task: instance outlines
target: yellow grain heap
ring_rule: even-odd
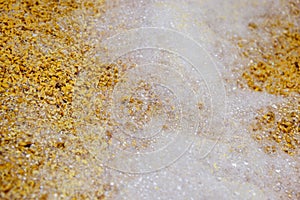
[[[80,189],[85,185],[98,187],[96,183],[88,183],[83,176],[75,176],[83,170],[75,169],[77,165],[83,167],[88,166],[86,161],[88,153],[80,143],[74,128],[74,121],[72,117],[72,101],[73,89],[79,70],[98,65],[92,58],[94,45],[88,38],[93,34],[91,19],[99,19],[104,10],[104,0],[95,1],[89,0],[78,1],[74,0],[57,1],[39,0],[0,0],[0,131],[1,135],[0,144],[0,199],[47,199],[71,197],[82,199],[91,196],[99,199],[104,198],[103,190],[110,187],[100,184],[97,190]],[[102,173],[102,169],[89,165],[90,171],[96,173],[92,177]]]
[[[283,28],[285,30],[278,34],[272,33],[273,37],[269,44],[265,44],[261,41],[256,41],[254,45],[256,47],[243,52],[245,56],[251,55],[255,55],[254,61],[245,71],[242,76],[246,81],[248,87],[256,91],[265,91],[271,94],[287,96],[295,93],[299,95],[300,93],[300,68],[299,70],[300,62],[300,34],[299,27],[295,27],[291,24],[290,26]],[[274,27],[283,26],[279,20],[275,24],[266,24],[266,26],[276,26]],[[239,45],[243,48],[243,43]],[[259,27],[252,30],[253,31]]]
[[[272,14],[272,16],[267,14],[260,17],[257,23],[252,22],[247,25],[252,35],[245,39],[238,40],[238,46],[240,47],[243,57],[249,60],[249,65],[243,69],[242,75],[238,82],[242,87],[247,87],[255,91],[264,91],[268,93],[285,97],[287,103],[283,103],[280,105],[273,105],[277,108],[270,107],[259,112],[259,116],[256,118],[253,129],[256,140],[262,142],[267,153],[276,152],[277,148],[291,155],[299,154],[300,149],[300,79],[300,26],[299,22],[300,16],[300,0],[295,0],[287,2],[283,2],[283,7],[287,7],[287,12],[282,12],[278,15]]]
[[[252,129],[257,133],[253,136],[258,142],[262,142],[265,140],[272,141],[272,142],[264,146],[264,150],[268,153],[275,153],[279,146],[281,150],[291,155],[299,154],[300,144],[300,100],[299,98],[284,104],[280,105],[277,107],[269,107],[265,109],[260,112],[260,116],[256,118],[256,122]]]

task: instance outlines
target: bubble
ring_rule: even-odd
[[[99,51],[99,58],[104,63],[114,63],[120,73],[119,81],[108,92],[110,97],[106,101],[102,107],[102,112],[108,113],[110,123],[105,124],[92,120],[96,106],[96,100],[103,91],[98,91],[92,87],[85,87],[82,83],[87,82],[95,86],[99,76],[97,72],[82,72],[79,76],[77,87],[73,102],[76,112],[83,121],[82,125],[78,130],[83,138],[91,140],[86,147],[101,164],[119,171],[129,173],[150,173],[167,167],[182,157],[191,146],[196,137],[201,137],[201,142],[205,144],[206,138],[213,139],[217,142],[222,133],[224,112],[226,112],[226,94],[222,81],[213,61],[204,49],[195,41],[182,33],[167,29],[159,28],[139,28],[120,33],[104,41],[101,45],[105,47],[103,51]],[[113,130],[109,135],[109,141],[107,145],[100,139],[107,137],[107,125]],[[201,155],[206,156],[211,149],[201,149]],[[89,102],[89,106],[83,106],[83,102]]]

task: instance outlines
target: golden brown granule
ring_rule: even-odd
[[[88,18],[98,18],[104,11],[104,0],[93,1],[85,0],[81,1],[71,0],[64,1],[30,0],[15,1],[11,0],[0,0],[0,131],[1,135],[0,144],[0,199],[30,199],[34,198],[49,199],[55,193],[63,198],[67,196],[81,198],[88,196],[81,191],[58,186],[62,180],[68,180],[75,183],[79,181],[74,178],[80,169],[70,169],[66,163],[59,163],[59,158],[76,162],[81,166],[86,166],[88,153],[80,142],[75,129],[75,121],[72,115],[72,102],[74,86],[78,74],[82,68],[88,68],[99,65],[92,59],[94,44],[88,41],[88,36],[94,34],[87,23]],[[84,191],[89,195],[102,199],[104,188],[99,186],[99,190],[92,194],[87,193],[92,191]],[[53,177],[52,181],[48,180],[46,176]],[[50,174],[42,174],[45,170]],[[48,192],[49,188],[54,190]],[[103,173],[99,170],[99,174]]]
[[[119,82],[119,76],[120,76],[118,67],[117,65],[112,63],[112,64],[103,65],[100,67],[101,73],[100,71],[100,76],[98,84],[98,87],[102,89],[103,90],[107,90],[115,86],[115,84]]]
[[[255,91],[265,91],[271,94],[287,96],[296,94],[300,95],[300,71],[299,67],[300,61],[300,28],[290,24],[285,25],[280,22],[277,23],[272,26],[272,24],[260,25],[254,25],[250,22],[249,26],[252,32],[259,32],[258,28],[265,29],[265,26],[270,26],[270,30],[274,25],[276,29],[280,25],[282,29],[280,33],[272,32],[271,30],[271,35],[268,41],[264,41],[259,39],[251,40],[252,42],[244,44],[240,41],[239,45],[243,50],[243,55],[250,58],[252,60],[249,66],[245,70],[242,75],[243,80],[242,83],[246,83],[247,86]]]
[[[254,137],[256,140],[264,145],[264,150],[268,153],[276,152],[277,150],[281,150],[291,155],[299,154],[300,146],[300,103],[299,99],[295,99],[289,102],[285,105],[279,105],[275,107],[270,107],[260,112],[260,114],[257,118],[253,126],[253,131],[255,132]]]
[[[238,83],[242,88],[247,87],[255,91],[263,91],[275,95],[279,95],[287,98],[288,104],[277,105],[276,109],[270,107],[259,113],[260,116],[256,118],[253,129],[255,133],[254,138],[262,144],[268,153],[274,152],[280,149],[290,155],[298,154],[300,149],[300,134],[299,130],[300,118],[299,119],[300,109],[299,105],[300,85],[300,71],[299,67],[300,61],[300,26],[299,22],[300,14],[300,2],[297,0],[282,3],[286,5],[289,12],[269,15],[264,15],[255,22],[250,22],[248,26],[251,36],[239,40],[237,44],[240,48],[242,57],[249,61],[249,65],[243,68],[240,79],[238,79]]]

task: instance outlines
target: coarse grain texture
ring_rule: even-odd
[[[254,124],[252,128],[255,133],[254,138],[259,142],[264,144],[264,150],[268,153],[274,153],[278,150],[282,150],[290,155],[298,155],[300,148],[300,111],[299,107],[300,103],[299,99],[293,99],[279,105],[272,106],[260,111],[259,115],[256,119]]]
[[[97,177],[101,176],[102,169],[94,163],[88,152],[84,147],[76,131],[77,121],[73,114],[72,101],[76,79],[82,69],[96,68],[101,64],[99,60],[92,59],[96,46],[89,38],[98,34],[93,28],[93,21],[99,19],[105,8],[104,0],[92,1],[87,0],[81,1],[49,1],[45,0],[35,1],[31,0],[13,1],[0,0],[0,7],[0,128],[1,133],[0,148],[0,199],[51,199],[56,198],[81,199],[92,198],[103,199],[105,190],[114,190],[105,186],[99,179],[97,183],[87,184],[88,178],[93,176]],[[101,78],[99,84],[106,86],[113,84],[112,79],[108,78],[101,83]],[[96,174],[89,175],[80,173],[84,169]]]
[[[122,100],[122,104],[125,105],[121,108],[123,109],[127,108],[126,109],[130,118],[132,118],[136,125],[137,126],[133,129],[140,128],[141,128],[151,120],[152,115],[157,114],[155,115],[161,114],[162,108],[162,103],[158,96],[155,92],[151,84],[147,83],[143,80],[138,83],[138,84],[134,91],[140,91],[137,93],[133,94],[129,96],[124,96]],[[147,98],[148,100],[150,102],[147,102]]]
[[[263,22],[257,24],[250,22],[248,26],[254,38],[242,39],[238,42],[238,46],[242,49],[242,55],[250,60],[249,65],[242,74],[243,80],[241,84],[245,83],[251,89],[258,91],[265,91],[271,94],[287,96],[298,94],[300,94],[300,71],[299,67],[300,53],[300,29],[298,24],[283,19],[285,17],[280,15],[269,19],[270,16],[266,16]]]
[[[76,92],[77,94],[77,103],[76,116],[95,127],[95,124],[100,125],[103,129],[103,140],[105,140],[108,148],[115,145],[124,150],[130,150],[137,149],[142,150],[149,146],[152,140],[151,138],[135,139],[139,135],[133,136],[133,139],[124,138],[120,132],[120,127],[125,127],[132,133],[136,133],[149,123],[153,117],[161,114],[163,105],[159,96],[155,91],[153,85],[142,79],[138,82],[136,86],[131,89],[125,88],[129,90],[121,97],[120,106],[116,109],[120,109],[121,117],[113,111],[115,100],[113,96],[116,84],[127,82],[130,77],[126,76],[126,73],[130,70],[136,68],[136,63],[126,59],[124,60],[117,60],[116,63],[104,64],[98,69],[90,70],[77,80]],[[130,118],[130,122],[122,123],[118,119]],[[93,133],[87,132],[83,134],[88,137]],[[108,157],[113,155],[113,153],[109,153]],[[90,80],[85,84],[84,80]],[[86,90],[86,84],[90,84]],[[96,145],[95,148],[102,148]],[[102,151],[102,157],[104,154]]]
[[[248,27],[252,35],[247,38],[240,38],[237,43],[241,51],[241,55],[249,61],[249,65],[242,69],[241,76],[237,83],[243,88],[247,87],[255,91],[268,93],[281,96],[285,98],[286,102],[279,105],[274,105],[259,111],[259,115],[255,120],[255,124],[252,128],[254,132],[254,138],[262,144],[266,152],[270,153],[275,152],[279,149],[290,155],[299,155],[300,145],[299,141],[300,135],[299,127],[300,123],[299,115],[300,111],[299,103],[300,87],[300,71],[299,67],[300,59],[300,26],[299,22],[300,12],[300,2],[298,0],[283,2],[282,6],[287,8],[286,12],[282,11],[272,15],[265,15],[261,16],[255,21],[249,22]]]

